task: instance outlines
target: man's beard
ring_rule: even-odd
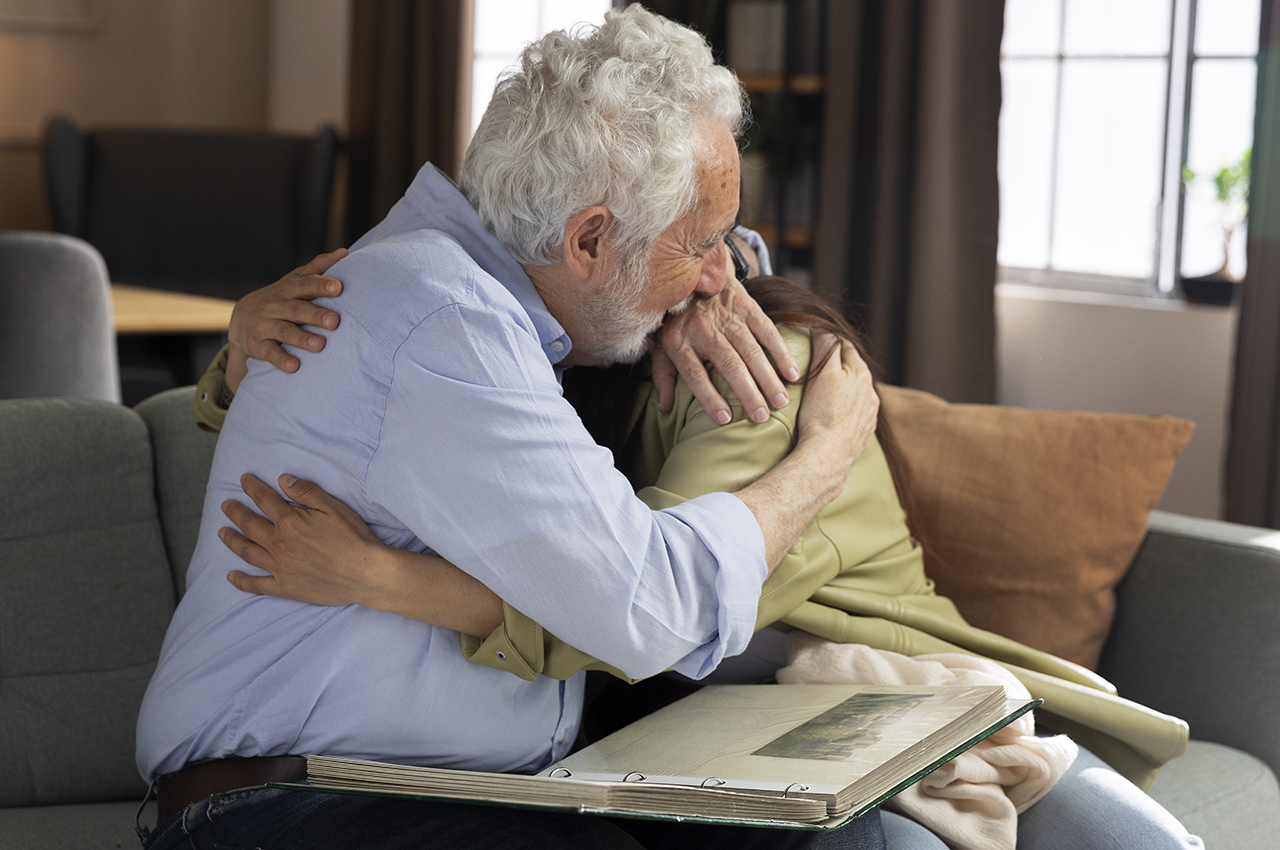
[[[668,313],[680,313],[692,302],[692,295],[671,309],[657,313],[642,313],[639,306],[646,293],[650,278],[650,253],[644,252],[621,265],[610,282],[604,286],[596,297],[579,305],[580,330],[579,339],[573,340],[574,348],[602,364],[633,363],[641,359],[649,350],[653,333],[659,329]]]

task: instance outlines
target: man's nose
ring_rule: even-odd
[[[720,293],[726,284],[730,273],[729,254],[726,246],[721,242],[715,249],[708,253],[702,264],[698,283],[695,289],[699,294],[708,297],[712,297]]]

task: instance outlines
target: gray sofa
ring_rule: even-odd
[[[133,765],[135,718],[194,545],[214,437],[197,429],[190,414],[190,387],[159,394],[133,409],[93,400],[33,399],[0,403],[0,849],[137,847],[132,818],[145,791]],[[1280,829],[1280,726],[1270,716],[1280,697],[1280,638],[1272,628],[1280,603],[1280,533],[1156,513],[1145,542],[1120,589],[1117,621],[1105,653],[1103,669],[1125,695],[1189,719],[1196,740],[1185,756],[1168,765],[1151,793],[1205,839],[1208,848],[1275,848]]]

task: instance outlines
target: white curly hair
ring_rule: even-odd
[[[523,265],[548,265],[560,260],[564,227],[575,213],[598,203],[611,211],[614,219],[606,238],[623,259],[635,258],[696,203],[695,168],[702,144],[694,124],[708,118],[721,122],[738,138],[747,120],[746,98],[734,73],[715,63],[702,35],[636,5],[607,13],[603,26],[552,32],[525,48],[519,66],[501,79],[464,158],[459,185],[487,228]]]

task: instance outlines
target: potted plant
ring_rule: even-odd
[[[1230,247],[1237,233],[1242,230],[1247,220],[1248,196],[1251,166],[1251,148],[1245,150],[1235,162],[1225,162],[1213,177],[1220,211],[1223,261],[1219,269],[1208,275],[1181,279],[1187,300],[1211,303],[1231,303],[1237,296],[1240,282],[1230,269]],[[1196,172],[1184,165],[1184,183],[1197,178]]]

